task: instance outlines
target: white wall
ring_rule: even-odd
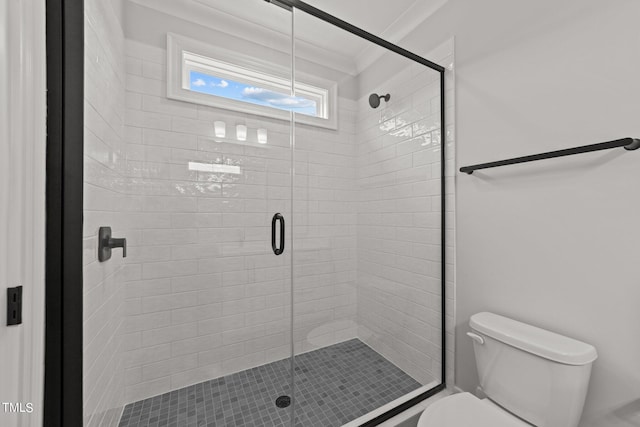
[[[5,404],[0,408],[0,425],[22,427],[42,425],[44,376],[45,212],[46,101],[45,8],[44,2],[27,2],[11,0],[0,4],[0,236],[0,281],[2,285],[0,296],[0,401]],[[6,288],[23,285],[22,304],[22,325],[6,326]],[[19,405],[22,410],[32,409],[29,413],[13,412],[8,403]]]
[[[457,177],[457,327],[456,382],[461,387],[472,392],[478,381],[472,347],[465,336],[469,315],[482,310],[493,311],[583,340],[596,346],[600,354],[593,371],[582,427],[637,426],[640,415],[640,372],[636,367],[640,354],[640,278],[640,264],[637,260],[640,205],[636,184],[640,174],[640,152],[610,151],[484,171]],[[456,36],[457,162],[459,166],[632,136],[640,137],[638,100],[640,96],[640,36],[637,19],[640,14],[640,3],[632,0],[546,1],[533,2],[496,0],[482,2],[451,0],[405,41],[408,48],[434,43],[450,35]]]
[[[85,88],[84,177],[84,278],[83,369],[84,425],[105,427],[118,424],[122,408],[123,373],[121,330],[124,321],[123,274],[123,261],[121,249],[114,250],[111,260],[102,263],[97,260],[97,239],[99,226],[112,226],[113,237],[127,237],[125,233],[129,219],[124,213],[136,205],[126,198],[127,185],[123,139],[124,118],[124,38],[121,23],[121,4],[117,1],[86,0],[85,5]]]

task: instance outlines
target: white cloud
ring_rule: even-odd
[[[192,83],[192,85],[198,87],[205,86],[206,84],[206,82],[202,79],[201,78],[194,80]]]
[[[272,93],[265,90],[265,89],[253,87],[248,87],[243,89],[243,95],[249,97],[263,94],[270,93]]]
[[[248,87],[243,90],[242,94],[244,98],[251,99],[263,102],[275,107],[302,108],[315,107],[315,102],[304,98],[294,97],[260,88],[252,87]]]
[[[216,87],[225,88],[229,86],[229,84],[227,81],[223,80],[221,80],[220,83],[216,83],[215,81],[211,81],[210,84],[212,87]]]

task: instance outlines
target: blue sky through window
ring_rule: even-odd
[[[193,91],[222,97],[249,103],[300,113],[312,116],[317,116],[317,106],[315,101],[305,98],[299,97],[295,97],[227,79],[223,79],[195,71],[190,71],[190,90]]]

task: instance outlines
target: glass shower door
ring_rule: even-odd
[[[292,264],[295,415],[296,425],[338,427],[358,419],[357,426],[419,395],[424,395],[441,383],[442,328],[441,247],[441,210],[440,73],[298,9],[294,9],[295,76],[296,86],[319,84],[338,89],[328,92],[328,115],[308,119],[308,112],[294,115],[293,190],[293,260]],[[321,63],[314,59],[322,56],[309,44],[321,34],[324,46],[330,46],[331,59]]]
[[[210,350],[212,358],[222,358],[223,376],[210,382],[215,388],[215,400],[221,404],[224,415],[215,425],[289,425],[292,411],[291,282],[292,247],[290,229],[291,217],[291,165],[292,157],[291,136],[291,113],[280,108],[290,96],[291,66],[291,15],[289,11],[264,3],[265,12],[280,26],[279,33],[263,41],[267,47],[253,51],[247,63],[254,64],[256,70],[280,80],[284,87],[230,79],[225,80],[231,88],[238,86],[240,100],[269,107],[275,116],[271,118],[258,114],[233,114],[228,111],[211,109],[209,117],[213,124],[227,128],[227,137],[221,139],[214,136],[203,148],[215,152],[216,162],[236,169],[236,174],[201,173],[200,181],[221,183],[221,199],[210,200],[215,211],[222,210],[222,227],[212,237],[215,248],[203,265],[221,275],[222,283],[218,297],[222,299],[221,318],[210,323],[213,328],[221,328],[222,348]]]
[[[291,113],[284,108],[291,94],[291,12],[258,0],[253,5],[277,31],[258,24],[251,30],[263,37],[242,38],[219,32],[213,38],[196,40],[178,34],[169,39],[184,49],[174,72],[182,66],[181,89],[196,100],[174,99],[164,91],[167,85],[165,49],[128,39],[125,129],[121,155],[106,156],[87,143],[85,159],[85,235],[92,248],[100,226],[110,226],[114,237],[128,239],[127,258],[117,249],[105,263],[91,258],[85,267],[85,358],[86,376],[87,418],[99,413],[92,405],[104,395],[114,399],[124,395],[126,405],[120,425],[144,425],[167,421],[168,425],[290,425],[292,405],[291,338]],[[106,374],[93,368],[105,365],[97,357],[117,357],[117,346],[92,319],[113,313],[113,341],[124,337],[124,375],[116,375],[105,391],[96,380]],[[111,112],[89,85],[88,132],[109,129],[101,120]],[[120,279],[111,296],[91,291],[101,273],[110,280]],[[117,298],[122,298],[127,312],[102,309],[102,299],[117,305]],[[87,85],[100,81],[99,67],[88,68]],[[119,332],[120,315],[127,316]],[[219,67],[231,60],[236,67]],[[256,75],[269,77],[257,83]],[[114,133],[107,142],[118,140]],[[108,164],[112,159],[123,164]]]

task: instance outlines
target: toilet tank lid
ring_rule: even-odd
[[[509,345],[550,360],[560,363],[571,365],[584,365],[593,362],[597,357],[596,349],[592,346],[577,340],[495,314],[486,312],[473,314],[470,319],[470,327],[474,330]]]

